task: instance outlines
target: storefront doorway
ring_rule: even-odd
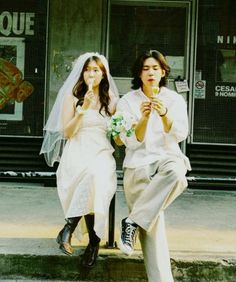
[[[195,81],[193,95],[193,130],[191,138],[191,143],[196,144],[210,144],[225,145],[229,146],[236,145],[236,49],[236,18],[235,14],[236,4],[234,0],[219,1],[205,0],[199,0],[198,16],[197,47]]]
[[[116,79],[117,84],[121,94],[126,93],[130,88],[130,71],[133,61],[140,52],[150,49],[155,49],[161,51],[166,57],[168,62],[171,67],[171,72],[169,78],[169,87],[175,89],[174,81],[177,79],[186,79],[188,83],[191,83],[190,70],[190,66],[193,48],[193,41],[191,25],[191,11],[193,11],[193,1],[120,1],[112,0],[110,4],[108,43],[107,50],[112,74]],[[188,93],[181,93],[185,97],[188,101]]]
[[[121,96],[130,90],[131,82],[131,67],[137,55],[146,50],[150,49],[154,49],[158,50],[164,54],[171,68],[171,72],[169,76],[168,83],[169,87],[177,91],[176,85],[176,81],[185,81],[186,86],[184,91],[178,91],[185,99],[189,106],[190,105],[190,100],[192,84],[193,60],[194,56],[195,24],[195,1],[122,1],[112,0],[110,3],[110,8],[108,30],[108,35],[107,54],[110,64],[111,72],[115,79]],[[186,143],[181,145],[184,152]],[[122,152],[118,159],[122,159]],[[192,109],[189,107],[189,113]]]

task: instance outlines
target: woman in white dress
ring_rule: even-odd
[[[71,244],[71,237],[77,226],[85,218],[87,230],[83,229],[84,224],[81,224],[80,233],[88,231],[89,237],[89,242],[84,254],[82,262],[84,266],[93,266],[96,260],[99,248],[99,242],[104,236],[105,230],[107,223],[110,202],[116,190],[116,166],[113,154],[114,150],[107,135],[107,123],[114,111],[118,98],[116,87],[110,75],[107,61],[104,56],[97,53],[85,53],[78,58],[71,73],[60,90],[57,98],[45,128],[46,132],[41,151],[45,156],[47,163],[52,166],[55,161],[60,161],[56,174],[58,193],[66,219],[66,224],[57,236],[57,241],[61,250],[67,255],[71,255],[73,251]]]

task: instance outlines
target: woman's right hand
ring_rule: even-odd
[[[148,122],[152,108],[151,101],[144,101],[146,102],[142,102],[140,106],[140,110],[142,115],[139,121],[135,127],[135,131],[136,137],[139,142],[141,142],[144,140],[146,132]]]
[[[93,102],[94,100],[95,102],[95,96],[92,90],[88,90],[85,95],[84,97],[84,101],[82,107],[83,110],[86,110],[91,107],[91,106]]]
[[[146,102],[142,102],[140,108],[142,115],[143,118],[149,118],[152,108],[152,103],[147,101],[148,102],[144,101]]]

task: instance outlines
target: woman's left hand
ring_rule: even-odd
[[[165,105],[162,100],[158,98],[153,96],[152,98],[151,96],[152,107],[153,109],[157,111],[157,112],[160,116],[164,116],[166,114],[167,110],[167,109]]]

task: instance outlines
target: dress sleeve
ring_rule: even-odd
[[[117,97],[114,93],[110,92],[109,93],[110,99],[109,110],[113,115],[116,110],[116,107],[119,100],[118,94]]]

